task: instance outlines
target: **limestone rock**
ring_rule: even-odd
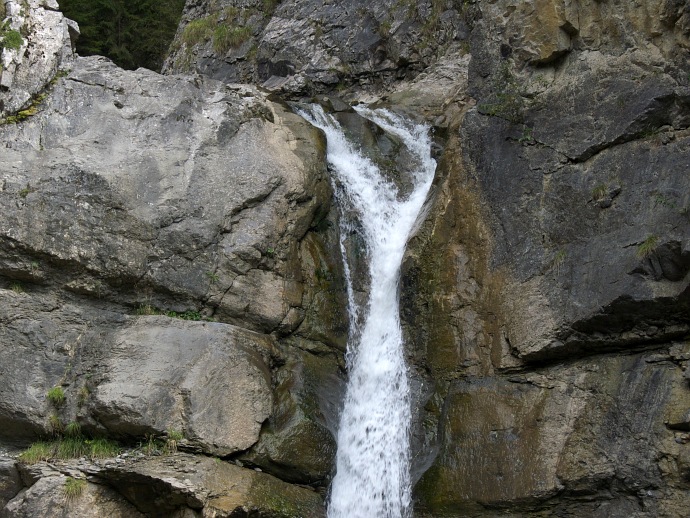
[[[42,478],[29,488],[24,490],[5,506],[0,511],[1,518],[48,518],[58,516],[77,516],[85,518],[99,518],[105,516],[116,518],[137,518],[145,516],[141,513],[129,502],[110,488],[88,482],[82,479],[83,485],[74,496],[66,496],[65,485],[69,483],[68,477],[62,475]]]
[[[19,472],[16,466],[16,462],[11,458],[0,456],[0,509],[18,494],[23,487]]]
[[[266,474],[208,458],[178,454],[172,457],[150,458],[124,463],[111,463],[97,470],[97,476],[113,486],[144,512],[154,516],[170,516],[187,508],[202,510],[204,516],[226,517],[244,515],[262,517],[291,518],[297,516],[308,518],[317,518],[325,516],[322,499],[316,492],[288,484]]]
[[[0,118],[25,107],[30,101],[32,97],[40,93],[59,71],[68,69],[74,59],[73,44],[80,31],[76,23],[64,17],[55,1],[31,0],[22,2],[13,0],[8,0],[2,12],[7,16],[2,22],[7,24],[8,29],[23,35],[18,49],[0,46],[0,55],[2,59],[0,70]]]
[[[262,424],[272,411],[271,376],[260,352],[269,355],[272,344],[267,337],[222,324],[173,321],[166,317],[140,317],[132,327],[123,327],[115,333],[105,368],[105,380],[94,390],[92,408],[94,418],[112,434],[142,436],[146,433],[162,434],[171,429],[182,432],[188,440],[200,445],[205,452],[223,456],[246,449],[257,441]]]
[[[297,0],[272,4],[256,0],[246,1],[224,0],[220,2],[187,1],[180,27],[163,70],[167,73],[194,70],[227,82],[251,81],[295,97],[313,91],[322,91],[355,83],[368,88],[392,83],[397,78],[415,75],[433,60],[434,49],[456,39],[464,39],[469,32],[465,6],[458,6],[450,2],[413,2],[408,4],[389,0],[374,2],[357,1],[338,5],[322,0]],[[195,31],[194,23],[201,27],[209,22],[225,24],[229,30],[246,36],[236,45],[224,46],[212,31]]]
[[[246,454],[240,457],[286,480],[302,483],[313,483],[327,479],[331,473],[336,449],[335,437],[337,433],[338,412],[344,389],[344,382],[328,368],[329,363],[318,357],[306,352],[292,356],[276,374],[275,400],[272,414],[257,444]]]
[[[0,254],[0,272],[12,278],[52,285],[80,294],[140,306],[180,312],[205,310],[219,319],[268,333],[278,327],[292,307],[302,307],[302,292],[290,286],[302,274],[293,241],[301,239],[319,211],[327,213],[329,188],[315,141],[319,135],[301,119],[278,104],[267,102],[257,90],[246,86],[231,87],[199,78],[166,78],[149,71],[124,72],[102,58],[79,58],[70,77],[61,79],[39,114],[19,124],[3,126],[0,133],[9,146],[1,156],[3,186],[0,197],[6,216],[0,226],[2,243],[20,243],[32,258],[17,256],[8,244]]]

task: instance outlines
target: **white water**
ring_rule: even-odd
[[[387,180],[377,167],[346,139],[336,120],[317,106],[303,116],[326,133],[328,162],[334,175],[339,202],[349,209],[341,211],[344,216],[354,210],[360,223],[357,227],[344,220],[342,230],[359,228],[363,232],[369,260],[370,292],[367,307],[357,307],[349,269],[346,264],[351,328],[348,356],[349,379],[339,428],[336,473],[332,483],[328,514],[329,518],[373,518],[409,516],[411,503],[409,429],[411,414],[409,388],[399,316],[399,286],[400,268],[406,244],[430,188],[436,164],[430,156],[430,140],[427,127],[413,124],[387,111],[357,110],[361,114],[401,140],[414,158],[414,188],[407,198],[401,199],[396,186]]]

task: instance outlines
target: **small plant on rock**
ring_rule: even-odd
[[[121,448],[117,443],[111,440],[103,438],[95,438],[97,439],[86,440],[85,442],[89,447],[89,456],[95,459],[113,457],[117,456],[119,453]]]
[[[82,436],[81,432],[81,428],[79,424],[79,423],[72,421],[65,427],[64,432],[67,437],[80,437]]]
[[[89,446],[82,437],[65,437],[56,442],[55,457],[62,459],[70,459],[88,456],[90,451]]]
[[[27,464],[34,464],[41,461],[47,460],[52,457],[53,453],[52,444],[42,441],[34,443],[26,450],[18,456],[19,460]]]
[[[89,388],[85,385],[86,386],[81,387],[78,393],[78,403],[80,406],[86,403],[87,400],[90,394],[90,392]]]
[[[62,434],[63,430],[63,425],[58,415],[54,413],[49,416],[48,420],[49,424],[49,428],[54,435],[58,435]]]
[[[63,487],[63,491],[64,495],[67,500],[73,500],[77,498],[82,495],[88,483],[83,479],[77,479],[72,477],[68,477]]]
[[[61,386],[55,386],[48,391],[46,396],[48,400],[52,405],[56,407],[60,407],[65,402],[66,398],[64,391]]]
[[[155,434],[146,434],[144,442],[139,444],[139,448],[144,454],[148,456],[155,455],[160,455],[162,449],[164,449],[164,445],[156,438]]]
[[[5,49],[15,50],[19,50],[23,43],[23,39],[19,31],[14,30],[10,28],[9,21],[6,21],[0,28],[0,50]]]
[[[655,235],[649,235],[638,247],[637,252],[637,256],[641,259],[647,258],[653,254],[656,249],[658,245],[659,238]]]
[[[592,198],[596,201],[599,201],[603,199],[607,196],[608,192],[608,186],[604,184],[598,184],[592,191],[591,196],[592,194]]]
[[[184,439],[184,435],[181,431],[173,429],[168,429],[166,438],[165,449],[167,453],[173,453],[177,452],[178,448],[179,442]]]
[[[566,252],[563,250],[559,250],[555,255],[551,261],[549,267],[551,269],[555,272],[556,276],[560,274],[561,268],[566,258]]]
[[[19,294],[24,293],[24,289],[20,282],[14,282],[10,284],[10,290],[15,293]]]

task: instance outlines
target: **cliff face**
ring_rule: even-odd
[[[2,516],[47,516],[59,505],[76,515],[228,516],[235,512],[255,512],[262,516],[319,516],[331,468],[347,326],[335,212],[331,210],[322,136],[272,95],[236,81],[261,84],[288,98],[335,91],[349,100],[376,100],[430,121],[436,130],[439,165],[428,215],[408,247],[402,284],[402,311],[415,390],[414,459],[417,516],[685,516],[690,476],[690,393],[686,371],[690,355],[690,189],[690,7],[680,0],[647,0],[633,4],[587,0],[374,2],[339,4],[317,1],[249,2],[189,0],[166,66],[168,72],[197,72],[194,76],[161,76],[147,71],[123,72],[104,59],[71,57],[66,21],[44,3],[22,14],[38,21],[47,9],[61,38],[33,89],[3,69],[3,116],[25,108],[61,67],[69,70],[24,115],[0,127],[3,144],[0,235],[1,363],[0,410],[0,500]],[[186,452],[157,458],[140,449],[114,460],[66,460],[29,466],[16,460],[14,445],[58,433],[69,422],[78,422],[85,434],[119,439],[127,446],[172,436]],[[89,479],[81,500],[63,500],[64,476]],[[3,61],[20,71],[32,54],[4,48]],[[27,48],[39,47],[46,38],[39,32],[24,41]],[[37,21],[21,21],[7,2],[11,23],[37,27]],[[66,402],[57,404],[45,395],[60,386]]]

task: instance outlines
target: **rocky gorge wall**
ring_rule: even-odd
[[[635,3],[587,0],[354,2],[189,0],[163,76],[144,70],[123,72],[104,59],[73,57],[68,24],[51,3],[29,1],[28,8],[9,0],[5,11],[18,30],[26,23],[24,48],[3,50],[2,116],[32,111],[1,126],[0,295],[3,299],[0,378],[0,516],[54,516],[56,507],[71,516],[321,516],[335,449],[333,436],[344,375],[342,358],[347,330],[337,230],[321,136],[279,99],[308,100],[317,92],[356,101],[377,101],[433,124],[439,165],[427,216],[408,248],[400,292],[415,396],[413,436],[415,516],[584,516],[683,517],[690,483],[690,389],[686,372],[690,354],[690,197],[690,7],[678,0],[647,0]],[[59,460],[29,464],[17,458],[18,448],[42,437],[55,437],[69,422],[78,422],[85,435],[118,439],[128,451],[116,458]],[[178,435],[180,453],[152,455],[137,445]],[[18,72],[41,47],[47,63],[28,85]],[[67,477],[88,481],[79,499],[64,498]],[[52,42],[34,30],[42,16],[55,16]],[[62,387],[66,402],[57,405],[46,396],[53,387]]]

